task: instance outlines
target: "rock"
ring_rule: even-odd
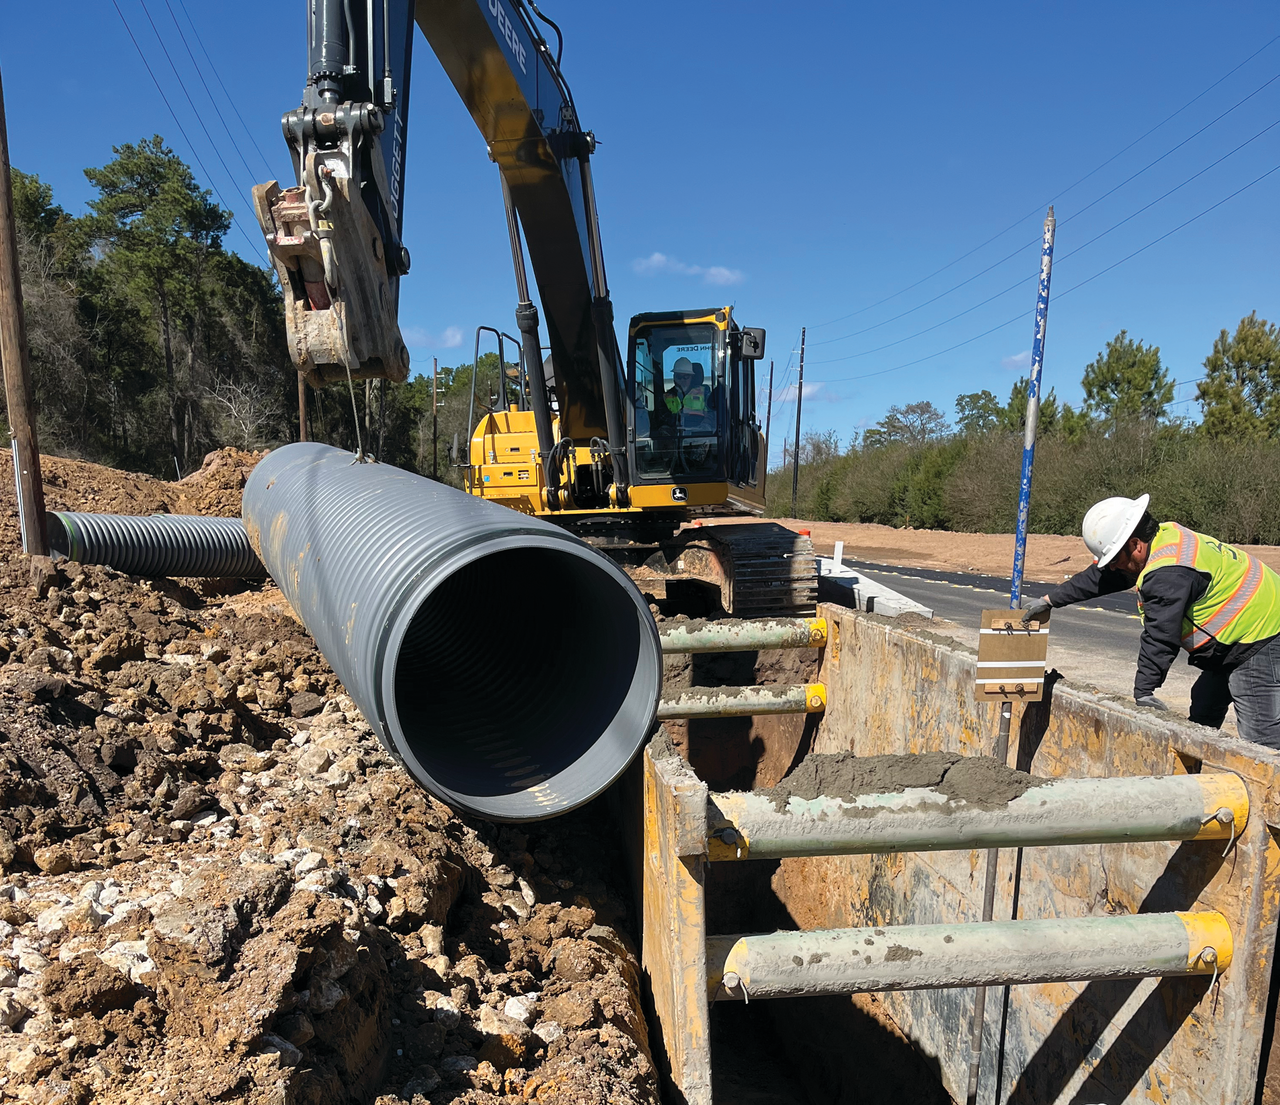
[[[532,1012],[537,1001],[538,993],[529,993],[517,997],[513,997],[507,1000],[503,1008],[503,1013],[508,1017],[523,1024],[527,1025],[532,1017]]]
[[[148,954],[147,944],[145,940],[136,941],[118,941],[99,953],[99,957],[106,963],[128,975],[133,982],[140,983],[143,977],[157,967]]]
[[[424,950],[430,956],[440,955],[443,951],[443,929],[440,925],[428,923],[422,926],[419,933]]]
[[[96,931],[104,926],[109,919],[111,913],[90,900],[83,900],[68,908],[65,918],[67,930],[74,935],[81,935]]]
[[[299,1012],[284,1016],[277,1023],[278,1033],[296,1047],[300,1047],[315,1037],[315,1029],[310,1019],[306,1014]]]
[[[476,1070],[478,1066],[478,1061],[474,1056],[458,1055],[447,1057],[441,1061],[439,1070],[446,1075],[457,1075]]]
[[[528,1056],[532,1032],[522,1023],[486,1005],[481,1007],[477,1026],[485,1037],[477,1056],[479,1061],[491,1063],[500,1072],[509,1068],[523,1066]]]
[[[12,994],[0,990],[0,1026],[11,1028],[15,1027],[28,1013],[29,1009]]]
[[[130,1008],[138,997],[137,988],[131,979],[93,954],[86,954],[69,961],[52,964],[44,974],[41,987],[50,1011],[56,1016],[64,1018],[89,1014],[100,1016],[112,1010]]]
[[[552,1020],[542,1020],[534,1028],[532,1033],[548,1045],[563,1036],[564,1032],[560,1024]]]
[[[570,991],[545,1003],[543,1010],[544,1018],[572,1028],[586,1028],[594,1023],[599,1013],[599,1007],[595,999],[588,994]]]
[[[262,1039],[261,1054],[275,1055],[281,1066],[290,1067],[297,1067],[302,1061],[302,1052],[290,1042],[278,1035],[272,1034],[265,1034]]]
[[[74,865],[74,858],[72,852],[64,845],[59,844],[44,847],[36,850],[33,857],[37,866],[44,874],[55,876],[71,870]]]
[[[190,821],[194,820],[195,816],[217,805],[217,800],[202,787],[197,785],[192,785],[182,789],[176,798],[170,811],[170,817],[174,820]]]
[[[296,875],[301,877],[328,866],[327,860],[320,852],[308,852],[297,864],[294,870]]]
[[[318,713],[325,705],[325,700],[318,695],[311,692],[304,691],[294,695],[289,700],[290,715],[296,718],[307,717]]]
[[[99,902],[102,891],[105,889],[104,883],[94,880],[83,885],[80,889],[79,896],[90,901]]]
[[[434,1012],[436,1023],[446,1030],[456,1029],[461,1021],[461,1013],[452,998],[442,997],[437,1001]]]
[[[302,753],[298,760],[298,770],[300,774],[320,774],[328,770],[332,763],[332,759],[329,751],[318,746],[312,746]]]
[[[88,668],[104,671],[116,670],[128,661],[139,661],[145,659],[145,646],[142,637],[134,631],[112,632],[93,650],[85,664]]]
[[[527,905],[531,908],[536,904],[536,896],[530,884],[525,879],[521,878],[518,881],[520,893]]]
[[[311,1011],[318,1013],[326,1013],[334,1009],[347,998],[345,991],[336,983],[331,980],[325,980],[312,988],[309,1004]]]
[[[429,1065],[424,1065],[415,1069],[413,1075],[404,1086],[401,1092],[401,1097],[410,1102],[416,1094],[425,1096],[433,1092],[441,1084],[441,1077],[435,1068]]]

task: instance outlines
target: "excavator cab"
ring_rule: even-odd
[[[748,494],[757,487],[761,437],[755,406],[755,361],[764,355],[764,329],[743,329],[733,320],[731,307],[695,311],[646,313],[632,318],[629,328],[627,376],[629,466],[633,486],[670,485],[673,502],[689,502],[689,485],[726,484]]]

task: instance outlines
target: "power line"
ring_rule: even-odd
[[[1059,227],[1064,226],[1128,184],[1220,121],[1280,78],[1280,73],[1277,73],[1198,130],[1191,134],[1082,208],[1059,220]],[[842,336],[812,343],[816,345],[831,344],[864,334],[898,320],[954,292],[1019,255],[1025,249],[1040,242],[1040,235],[1021,244],[1011,252],[979,272],[926,300],[894,316],[857,331]],[[1268,127],[1237,147],[1177,187],[1181,187],[1248,144],[1272,127]],[[1101,237],[1126,221],[1122,220],[1097,237]],[[1141,213],[1159,199],[1138,210],[1134,215]],[[1094,238],[1090,242],[1098,240]]]
[[[263,163],[269,176],[273,171],[271,165],[263,152],[256,142],[252,132],[248,127],[221,79],[217,67],[213,62],[194,23],[182,0],[178,0],[179,6],[182,10],[201,50],[226,98],[226,102],[232,108]]]
[[[151,78],[151,83],[156,86],[156,91],[160,93],[160,99],[164,101],[165,108],[169,108],[169,114],[182,137],[186,138],[188,147],[205,177],[224,209],[230,211],[230,205],[223,199],[223,193],[218,191],[218,185],[214,181],[214,177],[201,158],[200,153],[188,135],[186,130],[178,118],[178,114],[173,107],[156,77],[155,71],[151,69],[151,63],[147,59],[147,55],[142,53],[142,46],[138,45],[138,40],[133,34],[133,29],[129,24],[129,20],[124,18],[124,15],[117,0],[111,0],[111,4],[115,9],[115,14],[119,16],[129,37],[129,41],[133,42],[133,49],[138,51],[138,58],[142,58],[142,65],[147,71],[147,76]],[[246,240],[261,259],[262,264],[266,265],[266,259],[262,255],[255,241],[244,233],[244,228],[237,223],[237,227]],[[234,212],[232,218],[234,223]]]
[[[1187,220],[1110,265],[1054,296],[1055,302],[1077,290],[1188,226],[1280,170],[1279,163],[1251,181]],[[980,333],[943,349],[908,362],[870,373],[824,381],[828,383],[852,382],[893,372],[920,364],[946,354],[996,332],[1016,322],[1025,321],[1026,312],[1020,313]]]
[[[1022,222],[1054,203],[1148,137],[1187,109],[1280,39],[1278,33],[1238,64],[1172,113],[1146,131],[1123,148],[1085,174],[1046,202],[1038,205],[985,241],[926,276],[880,300],[849,313],[815,325],[815,329],[854,317],[883,304],[917,287],[971,256],[1006,234]]]
[[[268,270],[272,268],[256,243],[244,230],[243,226],[236,222],[234,212],[224,199],[212,175],[208,170],[164,92],[152,69],[117,0],[111,0],[145,67],[173,120],[186,141],[193,156],[200,167],[223,208],[231,213],[233,223]]]
[[[165,0],[165,4],[175,28],[178,32],[183,45],[192,63],[193,69],[196,73],[209,99],[211,105],[241,163],[244,167],[252,183],[255,175],[245,159],[238,144],[232,135],[222,112],[218,110],[218,106],[212,94],[173,10],[170,0]]]
[[[1115,223],[1078,247],[1056,259],[1059,265],[1168,197],[1273,129],[1280,124],[1279,118],[1252,136],[1161,195]],[[842,357],[812,362],[816,364],[840,363],[872,354],[907,342],[948,324],[995,300],[1008,294],[1024,284],[1029,277],[1024,277],[984,300],[948,318],[905,337],[878,347]],[[1064,219],[1059,225],[1068,221]]]

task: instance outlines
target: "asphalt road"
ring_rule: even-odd
[[[1051,616],[1048,664],[1074,683],[1119,696],[1131,697],[1141,626],[1136,611],[1136,595],[1130,592],[1055,610]],[[1008,580],[919,569],[881,566],[846,559],[845,563],[875,580],[934,610],[938,632],[951,636],[976,649],[981,610],[1001,608],[1008,604],[1009,587]],[[1199,673],[1177,658],[1158,697],[1184,717],[1189,706],[1190,687]],[[1037,594],[1034,586],[1023,590],[1029,595]]]

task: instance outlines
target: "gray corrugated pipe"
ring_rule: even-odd
[[[565,812],[601,793],[622,773],[652,729],[661,688],[661,653],[656,627],[642,595],[616,565],[560,528],[391,466],[356,462],[351,454],[323,444],[298,443],[270,452],[255,468],[244,491],[243,512],[250,541],[371,726],[421,785],[454,807],[494,820],[534,820]]]
[[[106,565],[130,575],[226,578],[265,578],[267,572],[250,544],[241,519],[179,515],[134,516],[70,512],[48,512],[47,529],[52,553],[81,563]]]

